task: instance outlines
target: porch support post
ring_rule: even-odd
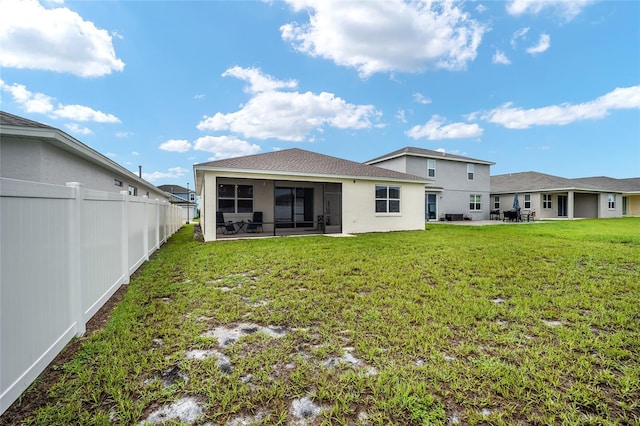
[[[570,191],[568,192],[567,211],[567,216],[569,220],[573,220],[574,218],[574,191]]]

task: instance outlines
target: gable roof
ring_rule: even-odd
[[[491,193],[539,192],[544,191],[575,190],[591,191],[626,192],[640,192],[640,178],[618,179],[603,176],[597,177],[577,178],[573,179],[560,177],[532,171],[515,173],[490,176],[491,188]]]
[[[494,165],[495,163],[463,156],[437,151],[414,147],[405,147],[400,149],[365,162],[365,164],[372,164],[391,159],[403,156],[409,156],[422,157],[432,159],[443,159],[451,161],[489,165]]]
[[[324,176],[394,180],[399,181],[428,182],[427,179],[417,176],[389,170],[374,166],[295,148],[283,150],[260,154],[238,157],[198,164],[194,165],[194,171],[219,170],[257,172],[271,172],[277,174],[289,174],[301,176]]]

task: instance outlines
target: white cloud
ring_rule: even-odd
[[[618,109],[640,109],[640,85],[623,88],[618,88],[594,100],[579,104],[567,104],[554,105],[538,108],[524,109],[516,107],[511,103],[505,104],[482,115],[482,119],[502,125],[507,128],[516,129],[526,129],[533,126],[552,125],[566,125],[578,121],[590,119],[599,119],[608,115],[610,111]]]
[[[308,23],[302,24],[295,22],[280,26],[282,38],[292,43],[295,49],[310,56],[324,58],[343,66],[356,68],[363,79],[380,72],[418,72],[428,69],[460,70],[476,58],[478,46],[487,27],[472,19],[452,2],[411,1],[397,0],[345,2],[338,0],[286,0],[295,11],[305,11],[309,17]]]
[[[488,10],[488,8],[482,4],[480,4],[474,9],[479,13],[483,13]]]
[[[493,56],[492,61],[495,64],[500,64],[507,65],[511,64],[511,62],[504,52],[498,50],[497,49]]]
[[[142,177],[146,180],[152,182],[162,179],[173,179],[182,177],[189,171],[181,167],[174,167],[170,168],[165,172],[156,171],[151,173],[142,173]]]
[[[358,105],[350,104],[330,93],[324,92],[320,94],[278,91],[274,89],[285,87],[292,88],[292,83],[275,81],[268,76],[257,75],[254,69],[242,71],[238,69],[226,75],[239,76],[250,81],[249,92],[255,95],[237,111],[227,114],[218,112],[212,116],[205,116],[197,126],[198,130],[230,131],[248,138],[266,139],[275,138],[287,141],[306,141],[312,131],[321,132],[325,126],[343,129],[356,129],[371,128],[371,119],[377,119],[380,113],[376,111],[372,105]]]
[[[434,114],[428,122],[423,125],[414,126],[405,133],[414,139],[426,138],[430,140],[452,139],[478,137],[483,134],[483,129],[477,124],[458,123],[444,124],[444,118]]]
[[[537,45],[530,47],[526,49],[527,53],[533,55],[541,53],[547,50],[550,46],[550,36],[547,34],[541,34]]]
[[[140,155],[139,152],[135,151],[131,151],[133,152],[131,154],[135,156],[139,156]]]
[[[182,153],[186,152],[190,150],[192,146],[187,140],[180,140],[172,139],[162,143],[158,148],[165,151],[174,152],[178,152]]]
[[[233,137],[225,136],[220,136],[216,137],[212,136],[206,136],[196,139],[193,149],[213,153],[215,154],[212,160],[218,160],[222,159],[255,154],[260,152],[261,147]]]
[[[247,82],[250,84],[245,89],[246,92],[252,94],[263,92],[275,91],[279,89],[293,89],[297,88],[298,84],[296,80],[283,81],[275,80],[272,76],[262,73],[260,69],[254,68],[243,68],[236,66],[226,70],[222,75],[224,77],[231,76]]]
[[[512,36],[510,43],[513,49],[514,48],[515,49],[517,45],[518,40],[520,39],[524,39],[529,30],[529,27],[525,27],[515,31]]]
[[[87,121],[105,123],[120,123],[120,120],[114,115],[95,110],[89,107],[80,105],[67,105],[59,104],[55,108],[53,104],[55,98],[49,96],[41,93],[34,93],[30,91],[23,85],[17,84],[9,85],[0,79],[0,89],[4,90],[12,95],[14,101],[23,109],[27,112],[45,114],[52,118],[60,118],[83,122]]]
[[[130,137],[134,135],[134,133],[125,131],[119,131],[115,133],[115,136],[118,138],[126,138]]]
[[[205,94],[196,94],[195,96],[194,94],[194,99],[199,100],[203,99],[205,98]]]
[[[80,127],[78,124],[74,123],[70,123],[65,125],[65,126],[70,132],[78,134],[87,135],[94,133],[89,128],[85,127]]]
[[[57,109],[51,112],[52,117],[70,119],[76,121],[85,122],[87,121],[103,123],[120,123],[120,120],[114,115],[95,110],[89,107],[78,105],[65,105],[59,104]]]
[[[401,110],[398,110],[395,116],[396,119],[403,123],[406,123],[407,121],[405,114],[405,110],[403,109],[399,109]]]
[[[579,14],[587,6],[591,3],[593,3],[593,0],[512,0],[507,3],[506,8],[507,12],[512,15],[517,16],[527,13],[534,14],[539,14],[545,9],[556,15],[558,15],[569,21]]]
[[[426,97],[422,94],[418,92],[414,92],[413,95],[414,101],[421,104],[428,104],[432,103],[432,100],[430,98]]]
[[[97,28],[93,22],[86,21],[77,13],[65,7],[47,9],[35,0],[3,0],[0,18],[0,43],[2,50],[0,57],[0,66],[10,68],[40,69],[58,72],[65,72],[85,77],[94,77],[109,74],[113,71],[123,71],[124,62],[116,57],[111,36],[106,30]]]
[[[9,92],[12,96],[15,102],[19,104],[26,112],[33,113],[47,114],[53,110],[53,98],[41,93],[33,93],[26,88],[26,86],[18,84],[8,85],[2,80],[0,80],[0,88],[5,91]]]

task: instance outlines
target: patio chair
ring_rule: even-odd
[[[255,233],[263,231],[262,227],[263,221],[263,212],[255,212],[254,211],[252,220],[249,221],[246,227],[246,232],[255,232]]]
[[[220,229],[223,234],[234,234],[238,232],[233,222],[231,221],[225,221],[223,212],[216,212],[216,233]]]

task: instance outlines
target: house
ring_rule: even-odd
[[[366,162],[366,164],[419,176],[429,181],[424,193],[424,219],[432,221],[441,219],[458,220],[464,218],[475,220],[489,219],[490,213],[489,203],[490,187],[490,166],[496,163],[447,153],[414,147],[406,147],[373,159]]]
[[[521,209],[525,212],[534,212],[537,218],[555,219],[560,218],[572,219],[577,218],[602,218],[621,217],[625,215],[640,215],[640,178],[624,179],[617,179],[606,177],[592,177],[571,179],[535,172],[530,171],[524,172],[491,176],[491,208],[500,211],[510,210],[513,206],[513,199],[517,193]]]
[[[183,187],[178,185],[169,184],[167,185],[161,185],[157,187],[171,195],[170,203],[180,206],[183,210],[182,218],[184,222],[189,223],[193,218],[197,216],[197,204],[195,191]]]
[[[133,196],[147,196],[152,199],[168,200],[169,195],[123,167],[62,131],[56,128],[5,112],[0,111],[0,177],[35,182],[64,185],[68,182],[79,182],[88,189],[110,192],[126,191]]]
[[[201,198],[201,224],[205,242],[222,238],[224,229],[216,220],[218,211],[223,214],[225,222],[233,222],[241,226],[253,218],[253,212],[263,212],[263,235],[303,234],[312,232],[333,233],[361,233],[368,232],[424,229],[423,197],[426,180],[421,177],[342,159],[295,148],[267,153],[227,159],[194,165],[196,192]]]

